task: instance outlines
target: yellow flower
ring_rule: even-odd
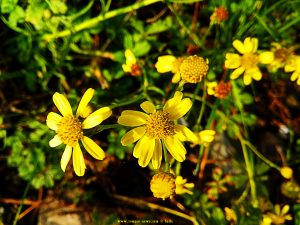
[[[215,89],[217,85],[217,82],[213,81],[215,82],[208,82],[207,85],[207,91],[208,95],[214,95],[215,93]]]
[[[142,75],[142,71],[140,67],[137,63],[136,57],[135,56],[131,50],[127,49],[126,48],[125,53],[126,64],[124,64],[122,65],[123,71],[129,73],[133,76],[140,76]]]
[[[260,224],[261,225],[271,225],[272,223],[272,219],[266,215],[263,215],[263,219]]]
[[[240,75],[244,73],[243,81],[245,85],[249,85],[253,79],[258,81],[262,78],[262,74],[257,64],[270,64],[274,58],[274,54],[271,52],[264,52],[260,54],[257,53],[258,42],[258,38],[253,38],[247,37],[244,41],[244,43],[238,40],[233,41],[233,45],[238,52],[242,54],[242,55],[230,53],[226,53],[225,67],[229,69],[236,69],[232,73],[230,77],[232,79],[237,79]]]
[[[267,215],[272,221],[272,223],[277,224],[285,224],[285,221],[288,220],[292,220],[292,216],[289,214],[287,214],[290,208],[289,205],[284,205],[282,209],[280,209],[280,207],[277,203],[274,208],[274,213],[267,213]]]
[[[186,193],[191,194],[193,194],[191,190],[188,190],[194,188],[194,184],[192,183],[187,183],[187,179],[183,179],[183,177],[181,176],[177,176],[175,180],[176,187],[175,192],[176,194],[181,195]]]
[[[293,56],[294,56],[294,49],[296,48],[292,47],[286,48],[287,47],[282,47],[282,45],[278,43],[273,43],[271,44],[272,46],[271,50],[274,54],[274,59],[267,67],[268,70],[272,72],[276,72],[279,68],[283,68],[287,63],[290,57]]]
[[[80,141],[89,154],[96,159],[101,160],[105,157],[104,151],[91,139],[83,134],[83,130],[92,128],[100,124],[104,120],[108,118],[112,113],[110,107],[104,107],[97,110],[86,117],[82,122],[79,118],[82,114],[83,116],[88,109],[88,103],[92,98],[95,91],[90,87],[84,94],[77,109],[75,117],[73,114],[71,106],[69,102],[65,96],[56,92],[53,96],[53,101],[56,106],[62,115],[52,112],[48,113],[46,122],[48,127],[57,133],[52,140],[49,141],[50,147],[55,147],[61,144],[65,144],[66,146],[61,159],[61,168],[64,172],[67,165],[72,155],[73,155],[73,165],[76,175],[83,176],[86,168],[83,155],[78,141]]]
[[[165,199],[166,198],[171,197],[174,195],[175,191],[175,182],[174,175],[173,175],[170,173],[163,172],[159,172],[159,173],[154,175],[151,180],[150,184],[150,188],[153,193],[153,196],[157,198],[162,198],[164,201]]]
[[[204,130],[200,131],[200,132],[196,134],[198,138],[197,142],[193,144],[203,144],[204,146],[208,146],[214,139],[216,132],[213,130]]]
[[[187,83],[197,83],[201,81],[203,77],[207,75],[209,67],[208,64],[208,60],[206,60],[203,58],[196,55],[192,56],[190,56],[183,60],[180,66],[180,74],[183,81]]]
[[[176,58],[175,56],[171,55],[166,55],[158,57],[158,60],[155,66],[157,70],[157,72],[162,73],[172,72],[174,75],[172,79],[172,83],[177,83],[179,82],[181,78],[179,69],[181,64],[184,59],[183,57]]]
[[[196,141],[197,137],[188,128],[183,125],[175,124],[174,121],[175,121],[183,116],[189,111],[192,106],[192,101],[188,98],[182,99],[184,93],[180,92],[176,92],[173,98],[169,99],[164,106],[162,110],[157,110],[153,103],[146,101],[140,105],[144,112],[129,110],[125,110],[118,119],[118,123],[125,126],[135,127],[124,135],[121,140],[122,145],[126,146],[135,142],[138,141],[133,150],[133,156],[139,159],[138,162],[141,167],[146,167],[152,158],[152,165],[154,169],[158,169],[160,167],[162,156],[162,143],[169,152],[177,161],[181,162],[185,160],[186,150],[184,146],[181,142],[184,141]]]
[[[235,224],[237,220],[237,218],[236,214],[234,210],[227,207],[224,208],[225,213],[225,217],[227,221],[233,222]]]
[[[286,167],[282,167],[280,171],[281,175],[285,178],[287,179],[291,179],[293,175],[293,171],[290,167],[284,166]]]
[[[291,81],[296,81],[297,79],[297,85],[300,85],[300,56],[292,56],[284,68],[285,72],[293,72],[291,77]]]

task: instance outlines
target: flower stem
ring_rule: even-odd
[[[249,182],[251,190],[251,196],[253,205],[255,208],[258,207],[258,202],[256,190],[256,184],[254,180],[253,162],[250,162],[250,160],[245,143],[243,138],[239,135],[238,138],[241,144],[242,149],[244,157],[246,168],[248,174]]]
[[[17,225],[18,219],[22,209],[24,202],[25,198],[27,195],[30,185],[30,183],[28,182],[25,188],[22,198],[21,204],[19,206],[13,222],[13,225]]]
[[[203,89],[202,102],[200,112],[194,128],[195,128],[196,131],[199,131],[200,124],[204,113],[206,102],[206,84],[205,79],[203,85]]]
[[[106,14],[101,14],[98,16],[85,21],[79,24],[73,26],[73,28],[71,29],[64,30],[59,32],[50,34],[46,34],[42,36],[42,39],[48,42],[54,39],[58,38],[65,37],[83,30],[92,28],[96,26],[101,22],[119,15],[124,14],[155,3],[163,0],[142,0],[144,1],[139,1],[132,5],[117,9],[104,13]]]

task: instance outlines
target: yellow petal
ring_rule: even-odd
[[[132,67],[125,64],[123,64],[122,67],[123,71],[129,73],[131,72],[131,69]]]
[[[258,45],[258,39],[256,38],[252,38],[251,42],[252,40],[252,49],[251,53],[255,53],[257,51]]]
[[[140,107],[145,111],[143,112],[149,113],[147,114],[154,113],[156,111],[156,107],[155,106],[152,102],[148,101],[146,101],[142,103],[141,102]]]
[[[126,64],[128,65],[132,65],[136,63],[136,59],[135,56],[131,50],[127,49],[125,51]]]
[[[251,84],[252,80],[252,78],[250,74],[245,74],[243,78],[244,84],[247,85]]]
[[[169,99],[166,103],[163,108],[164,110],[168,110],[168,109],[173,107],[178,104],[181,100],[183,96],[183,93],[178,91],[176,91],[173,98]]]
[[[244,67],[240,67],[236,69],[235,69],[230,76],[230,79],[235,79],[239,77],[243,72],[244,74],[245,68]]]
[[[78,143],[77,143],[75,147],[74,146],[73,155],[73,167],[75,172],[77,176],[83,176],[85,172],[86,167],[85,165],[84,158],[82,152]]]
[[[71,106],[69,102],[65,96],[56,92],[53,96],[53,101],[56,106],[60,112],[63,116],[73,115]]]
[[[77,109],[76,115],[77,117],[82,114],[85,110],[88,104],[92,98],[94,94],[94,89],[90,88],[89,88],[84,94],[80,101],[79,105]]]
[[[190,129],[183,125],[178,125],[180,124],[176,125],[175,126],[175,132],[178,133],[176,132],[180,133],[185,136],[185,140],[190,141],[194,143],[198,142],[198,138],[197,137]]]
[[[233,69],[237,68],[241,66],[241,56],[237,54],[227,53],[226,56],[225,64],[225,68],[232,69]]]
[[[263,64],[269,64],[273,62],[274,58],[274,53],[269,51],[268,52],[264,52],[259,55],[259,62]]]
[[[181,80],[181,76],[179,72],[177,74],[176,72],[173,76],[171,81],[173,82],[171,83],[177,83]]]
[[[62,118],[63,117],[58,114],[53,112],[50,112],[47,116],[46,123],[49,128],[56,131],[58,127],[57,126],[58,123]]]
[[[104,107],[97,110],[91,114],[84,120],[82,124],[84,130],[85,129],[89,129],[98,125],[104,120],[111,116],[112,112],[110,108],[108,107]]]
[[[252,39],[248,37],[244,40],[244,46],[245,52],[243,53],[251,53],[254,46],[253,47]]]
[[[62,143],[62,142],[58,135],[55,135],[54,138],[49,141],[49,146],[52,147],[56,147]]]
[[[290,77],[291,81],[293,81],[298,80],[296,79],[300,77],[300,72],[296,71],[294,73],[293,71],[291,78]]]
[[[155,146],[152,159],[152,165],[154,169],[159,169],[161,164],[162,156],[162,148],[161,141],[159,139],[155,139]]]
[[[173,105],[173,107],[171,107],[166,110],[169,114],[170,119],[172,120],[176,120],[180,118],[186,114],[190,109],[192,106],[192,101],[188,98],[186,98],[182,100],[176,105]]]
[[[140,143],[143,147],[143,149],[141,153],[139,158],[138,163],[141,167],[146,167],[149,163],[153,155],[155,147],[155,144],[156,142],[154,138],[150,138],[146,136],[145,136],[139,141],[142,143]]]
[[[180,141],[176,138],[172,136],[167,136],[169,137],[165,138],[164,143],[166,147],[169,152],[177,161],[181,162],[185,160],[186,149],[185,148]]]
[[[176,57],[171,55],[164,55],[166,56],[162,56],[158,57],[158,60],[156,64],[155,65],[156,68],[159,73],[164,73],[172,71],[173,67],[173,63],[176,59]]]
[[[143,125],[142,127],[138,127],[131,130],[125,134],[124,135],[121,140],[121,144],[124,146],[130,145],[131,144],[135,142],[141,138],[142,138],[146,131],[145,127]]]
[[[240,40],[234,40],[232,44],[237,51],[243,54],[246,52],[244,45]]]
[[[72,147],[68,145],[65,148],[65,149],[62,156],[60,164],[61,164],[61,169],[65,172],[66,167],[68,163],[69,162],[72,155]]]
[[[150,116],[142,112],[130,110],[125,110],[127,111],[123,111],[121,115],[118,119],[118,123],[125,126],[137,126],[144,125],[149,117]]]
[[[200,139],[202,143],[209,143],[213,141],[214,139],[215,133],[217,133],[213,130],[203,130],[199,132]]]
[[[81,140],[84,147],[90,155],[94,158],[99,160],[103,160],[105,158],[105,154],[101,147],[97,144],[91,139],[89,137],[83,136],[82,140]]]
[[[261,80],[262,76],[262,74],[260,70],[258,69],[256,70],[254,70],[251,75],[253,79],[257,81]]]

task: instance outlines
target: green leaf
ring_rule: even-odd
[[[43,19],[44,11],[46,8],[46,3],[42,1],[36,0],[31,0],[29,1],[29,5],[27,8],[25,12],[25,19],[26,21],[31,23],[35,28],[37,30],[38,30],[42,29],[44,24]]]
[[[11,13],[17,6],[18,0],[2,0],[1,3],[1,13]]]
[[[172,22],[172,18],[170,17],[168,17],[164,20],[159,20],[154,23],[149,25],[146,30],[146,34],[148,35],[155,34],[169,30],[172,26],[173,25]]]
[[[67,12],[68,8],[67,6],[63,1],[59,0],[50,0],[52,1],[47,0],[46,2],[47,2],[51,10],[54,14],[65,14]]]
[[[10,13],[8,20],[8,23],[13,27],[17,26],[18,21],[19,22],[23,22],[25,17],[25,13],[22,7],[21,7],[17,5],[14,10]]]
[[[239,96],[241,97],[239,97],[241,102],[245,105],[247,105],[253,103],[253,96],[248,93],[244,93]]]
[[[226,222],[225,217],[223,212],[219,207],[215,207],[214,209],[213,207],[212,215],[211,215],[214,222],[214,224],[221,225],[226,225]]]
[[[134,54],[138,57],[141,56],[145,55],[150,51],[151,47],[151,45],[146,41],[142,41],[137,43],[136,43],[133,49]]]

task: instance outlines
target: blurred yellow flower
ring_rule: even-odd
[[[259,81],[262,77],[262,74],[257,64],[269,64],[273,61],[274,57],[273,53],[269,51],[258,54],[257,52],[258,42],[258,38],[253,38],[247,37],[243,43],[239,40],[233,41],[233,45],[236,50],[243,55],[231,53],[226,53],[225,67],[229,69],[236,69],[232,73],[230,77],[232,79],[237,79],[240,75],[244,73],[243,81],[245,85],[249,85],[252,81],[252,79]]]
[[[188,98],[183,98],[183,93],[177,91],[173,97],[167,101],[162,110],[157,110],[154,104],[148,101],[144,102],[140,105],[144,112],[129,110],[125,110],[118,119],[118,123],[125,126],[135,127],[124,135],[121,140],[122,145],[126,146],[135,142],[138,141],[133,150],[133,156],[139,159],[138,164],[142,167],[146,167],[151,160],[153,168],[156,169],[160,168],[162,156],[162,143],[169,152],[177,161],[181,162],[185,160],[186,150],[184,146],[181,142],[184,141],[196,141],[197,139],[193,132],[183,125],[175,124],[175,121],[185,115],[189,111],[192,106],[192,101]]]
[[[293,72],[291,77],[291,81],[296,81],[297,79],[297,85],[300,85],[300,56],[292,56],[288,61],[285,67],[284,68],[285,72]]]
[[[197,143],[194,144],[203,144],[204,146],[208,146],[214,139],[216,132],[217,131],[211,130],[203,130],[201,131],[196,134],[198,138]]]
[[[285,221],[288,220],[292,220],[292,216],[289,214],[287,214],[290,208],[290,206],[285,204],[281,210],[280,207],[277,203],[274,208],[274,213],[267,212],[269,213],[265,214],[271,219],[273,224],[285,224]]]
[[[181,176],[177,176],[175,180],[176,187],[175,192],[176,194],[181,195],[186,193],[189,194],[193,194],[193,193],[190,189],[194,188],[194,184],[192,183],[187,183],[187,179],[183,179],[183,177]]]
[[[294,47],[287,48],[278,43],[272,43],[271,51],[274,53],[274,59],[267,67],[268,70],[272,72],[276,72],[279,68],[283,68],[287,63],[290,57],[293,56],[294,56]]]
[[[237,217],[235,211],[233,209],[226,207],[224,209],[225,213],[225,217],[227,221],[233,222],[235,224],[237,220]]]
[[[171,197],[174,195],[175,191],[175,179],[173,174],[165,172],[159,172],[152,177],[150,184],[150,189],[153,193],[153,196],[157,198],[161,198],[164,200],[169,197]]]
[[[96,159],[101,160],[105,157],[104,151],[91,139],[83,134],[83,130],[92,128],[100,124],[104,120],[108,118],[112,113],[110,107],[103,107],[90,114],[81,122],[79,117],[86,114],[86,111],[89,111],[88,104],[92,98],[94,93],[94,89],[89,88],[84,94],[80,102],[75,117],[73,114],[71,106],[69,102],[65,96],[56,92],[53,96],[54,103],[62,115],[52,112],[48,114],[46,122],[48,127],[57,133],[52,140],[49,141],[50,147],[55,147],[61,144],[65,144],[66,146],[61,159],[61,168],[64,172],[67,165],[72,155],[73,155],[73,165],[76,175],[83,176],[86,168],[83,155],[78,141],[80,141],[89,154]]]
[[[133,76],[140,76],[142,75],[142,71],[140,67],[137,63],[136,57],[135,56],[131,50],[127,49],[126,48],[125,53],[126,64],[124,64],[122,65],[123,71],[129,73]]]
[[[263,215],[263,219],[260,224],[261,225],[271,225],[272,223],[272,219],[269,217],[265,215]]]
[[[293,171],[290,167],[284,166],[286,167],[282,167],[280,171],[281,175],[285,178],[287,179],[291,179],[293,175]]]
[[[215,93],[215,89],[218,84],[216,83],[218,82],[213,81],[215,82],[207,82],[207,91],[208,95],[214,95]]]
[[[159,73],[163,73],[172,72],[174,75],[172,79],[172,83],[177,83],[179,82],[181,78],[179,69],[182,62],[184,58],[182,57],[176,58],[175,56],[171,55],[166,55],[158,57],[158,60],[155,65],[156,68]]]

